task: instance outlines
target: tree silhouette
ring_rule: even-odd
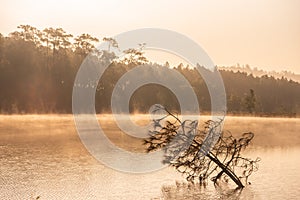
[[[108,52],[110,52],[110,48],[112,47],[117,48],[119,47],[117,41],[113,38],[108,37],[104,37],[103,40],[104,42],[108,42]]]
[[[92,35],[86,34],[81,34],[81,35],[76,37],[75,40],[74,47],[75,45],[75,52],[83,56],[83,57],[90,53],[94,50],[95,50],[95,47],[93,43],[100,42],[98,41],[100,40],[95,37],[90,36]]]
[[[149,131],[149,138],[145,139],[144,143],[147,147],[147,152],[163,149],[164,153],[164,159],[162,162],[171,166],[184,175],[189,182],[198,182],[202,185],[206,185],[209,178],[216,184],[222,180],[227,181],[232,180],[239,188],[243,188],[248,182],[248,178],[253,172],[257,170],[257,163],[261,159],[252,160],[241,155],[241,152],[247,147],[254,136],[252,132],[245,133],[239,138],[234,138],[230,132],[221,131],[221,126],[222,118],[219,122],[210,120],[206,122],[203,130],[198,130],[198,121],[191,121],[187,120],[183,122],[176,116],[163,107],[157,106],[153,113],[160,113],[158,118],[153,120],[153,129]],[[164,113],[164,116],[160,116]]]
[[[256,98],[254,92],[254,90],[252,89],[248,90],[250,91],[250,94],[246,96],[245,101],[246,108],[248,112],[252,114],[255,110],[256,104]]]
[[[210,112],[211,108],[210,95],[204,80],[195,68],[185,66],[181,63],[177,66],[162,65],[148,61],[143,50],[146,44],[137,44],[137,48],[124,50],[124,57],[117,58],[113,50],[120,50],[117,41],[111,37],[102,39],[108,43],[108,50],[99,52],[94,46],[98,39],[86,33],[74,37],[61,28],[51,27],[41,30],[29,25],[20,25],[16,31],[6,36],[0,35],[0,113],[7,113],[17,112],[24,113],[37,112],[41,113],[58,112],[71,112],[72,108],[71,100],[72,88],[76,73],[86,55],[91,53],[97,57],[105,57],[110,64],[98,84],[96,97],[100,100],[96,102],[96,112],[110,112],[110,98],[115,85],[124,74],[138,65],[151,65],[149,72],[140,75],[140,78],[148,79],[154,73],[165,67],[173,68],[183,75],[189,82],[194,90],[199,102],[201,113]],[[257,77],[248,73],[220,70],[226,90],[228,113],[239,114],[271,115],[300,116],[300,83],[283,77],[277,78],[268,75]],[[136,93],[130,103],[131,110],[146,113],[156,99],[163,105],[168,105],[171,110],[178,110],[178,102],[168,100],[173,96],[163,88],[156,85],[150,85],[146,90]],[[163,77],[172,80],[176,78],[169,74]]]

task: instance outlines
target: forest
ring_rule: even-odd
[[[29,25],[19,25],[17,31],[11,33],[7,36],[0,34],[0,114],[51,113],[72,113],[72,91],[76,74],[85,57],[95,50],[95,45],[101,40],[86,33],[76,36],[68,33],[61,28],[47,28],[40,30]],[[300,116],[300,83],[285,77],[278,78],[268,75],[255,76],[246,72],[226,70],[222,68],[220,72],[224,82],[227,98],[227,113],[237,115],[274,116],[286,116],[293,117]],[[111,95],[115,85],[122,75],[137,65],[144,64],[152,65],[154,71],[162,67],[170,67],[168,63],[164,65],[149,62],[142,51],[132,49],[126,51],[130,59],[116,60],[112,62],[97,85],[96,96],[96,113],[111,113]],[[141,87],[135,91],[130,100],[130,111],[137,113],[146,113],[153,104],[159,103],[171,110],[179,110],[179,105],[174,94],[168,89],[160,85],[150,84]],[[200,111],[204,113],[210,112],[210,97],[205,82],[195,68],[179,64],[173,68],[182,74],[189,82],[193,88],[198,98]],[[112,38],[103,38],[104,41],[109,41],[113,47],[118,45]],[[144,73],[141,78],[148,75]]]

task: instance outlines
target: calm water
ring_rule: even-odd
[[[139,175],[128,174],[115,171],[101,164],[90,155],[82,144],[76,132],[72,115],[28,115],[24,116],[0,116],[0,199],[33,199],[39,196],[42,199],[200,199],[300,199],[300,162],[299,158],[300,148],[300,119],[270,118],[226,117],[225,129],[231,131],[235,134],[250,131],[256,134],[253,144],[246,154],[251,157],[261,156],[260,169],[250,177],[251,184],[239,194],[235,193],[229,189],[222,190],[209,186],[205,189],[182,183],[183,178],[171,168],[166,168],[160,171]],[[142,150],[141,141],[126,136],[118,129],[110,116],[106,115],[99,117],[102,126],[110,139],[119,146],[125,149],[137,151]],[[137,116],[136,119],[142,119],[142,124],[147,118],[143,116]]]

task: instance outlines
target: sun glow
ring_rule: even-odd
[[[83,33],[89,33],[99,38],[116,35],[129,30],[148,27],[169,29],[186,35],[197,42],[205,49],[216,65],[232,66],[238,63],[269,70],[288,70],[300,73],[300,61],[299,57],[300,47],[300,13],[298,9],[300,5],[300,1],[273,1],[269,0],[265,1],[252,0],[242,1],[231,0],[227,1],[157,1],[139,1],[135,0],[127,1],[115,0],[107,1],[101,0],[81,1],[53,0],[37,1],[33,0],[15,1],[5,0],[1,2],[0,15],[2,20],[0,32],[5,35],[15,30],[19,24],[28,24],[41,29],[48,27],[61,27],[72,34],[77,35]]]

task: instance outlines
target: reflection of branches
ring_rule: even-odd
[[[229,178],[237,184],[239,188],[242,188],[247,182],[248,177],[252,174],[252,172],[257,170],[257,162],[261,159],[251,160],[252,159],[242,157],[241,151],[245,149],[253,138],[254,134],[250,132],[243,134],[241,138],[235,139],[230,132],[223,132],[220,127],[223,119],[219,121],[214,121],[210,120],[205,123],[203,130],[198,130],[198,122],[186,120],[182,122],[179,118],[162,107],[158,107],[156,111],[161,110],[165,112],[165,116],[153,120],[153,129],[149,131],[150,137],[144,140],[148,152],[162,148],[164,150],[165,154],[163,162],[176,168],[179,172],[183,173],[188,181],[195,182],[198,178],[199,184],[206,184],[206,181],[210,178],[216,185],[221,178],[227,182]]]
[[[243,194],[241,188],[230,189],[226,187],[225,188],[219,187],[218,186],[217,190],[212,193],[207,191],[208,190],[202,190],[200,185],[197,183],[190,183],[180,182],[176,181],[176,185],[164,185],[161,190],[163,199],[167,200],[182,199],[228,199],[237,200],[242,198],[243,200],[243,196],[250,196],[251,198],[251,188],[247,188],[247,189]]]

